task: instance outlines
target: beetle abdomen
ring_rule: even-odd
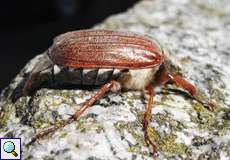
[[[59,67],[55,65],[54,67],[55,73],[55,80],[56,78],[59,82],[66,83],[81,85],[101,85],[106,83],[113,79],[117,79],[120,75],[121,74],[121,70],[115,69],[89,69],[75,68],[63,67]]]
[[[50,58],[55,64],[67,67],[74,68],[106,68],[129,69],[152,68],[161,64],[162,60],[161,49],[158,43],[151,39],[134,33],[128,32],[124,32],[108,30],[82,30],[80,31],[69,32],[59,36],[54,39],[54,43],[49,49],[48,54]]]

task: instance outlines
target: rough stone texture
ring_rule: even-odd
[[[194,84],[217,104],[215,111],[211,112],[198,103],[190,99],[184,94],[176,94],[167,89],[158,89],[155,98],[155,107],[153,111],[153,118],[149,129],[158,146],[160,154],[158,159],[220,159],[225,160],[230,159],[230,55],[230,7],[229,0],[208,0],[204,1],[196,0],[146,0],[139,3],[124,13],[113,16],[95,27],[100,28],[109,28],[123,30],[135,31],[153,36],[177,55],[182,62],[185,76],[188,80]],[[124,92],[120,94],[109,94],[86,112],[79,120],[68,126],[30,146],[25,146],[34,134],[42,129],[68,117],[72,113],[87,99],[95,93],[96,89],[86,90],[79,88],[75,89],[55,88],[49,88],[49,84],[39,88],[32,98],[28,96],[16,99],[24,79],[41,56],[39,56],[30,61],[25,67],[2,93],[0,103],[0,137],[21,137],[23,144],[23,159],[42,159],[46,160],[57,159],[97,160],[130,159],[152,159],[149,148],[144,142],[141,122],[146,103],[139,92]],[[169,84],[168,88],[176,88]]]

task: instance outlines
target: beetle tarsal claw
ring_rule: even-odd
[[[201,104],[209,110],[212,111],[214,111],[215,105],[212,101],[206,101],[208,102],[204,102]]]
[[[40,139],[52,133],[53,133],[58,129],[66,125],[65,123],[60,123],[62,124],[59,124],[55,126],[51,127],[41,131],[33,137],[29,143],[26,145],[29,145],[33,143],[39,139]]]
[[[209,110],[214,111],[215,105],[212,101],[210,101],[208,102]]]
[[[154,157],[157,157],[158,156],[157,147],[153,140],[151,140],[148,134],[148,129],[147,124],[148,125],[147,123],[143,123],[145,124],[143,125],[147,127],[146,129],[144,129],[145,134],[144,132],[145,141],[147,145],[152,147],[152,153]]]
[[[146,141],[148,145],[152,147],[152,153],[154,157],[157,157],[158,155],[158,153],[156,145],[153,143],[155,142],[153,142],[148,138],[147,137]]]
[[[210,100],[205,98],[200,92],[195,92],[197,93],[191,96],[196,100],[196,101],[200,103],[206,108],[211,111],[214,111],[215,105],[215,103],[214,102]]]

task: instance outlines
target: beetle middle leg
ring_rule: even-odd
[[[82,107],[72,115],[69,119],[65,120],[61,123],[50,128],[44,130],[35,135],[35,137],[26,145],[29,145],[34,142],[38,139],[39,139],[49,134],[54,132],[59,129],[64,127],[69,124],[70,124],[75,121],[81,116],[84,111],[90,107],[98,100],[108,92],[111,91],[116,92],[121,89],[119,88],[121,87],[119,82],[112,80],[112,81],[102,86],[98,92],[92,97],[84,103]]]
[[[153,97],[155,94],[153,88],[153,87],[154,86],[150,85],[146,87],[146,90],[149,97],[148,96],[148,101],[146,110],[144,114],[143,123],[143,127],[145,140],[147,144],[152,146],[153,155],[156,156],[157,156],[157,148],[154,142],[150,139],[148,131],[148,126],[151,120],[152,115],[151,112],[152,114],[153,102]]]

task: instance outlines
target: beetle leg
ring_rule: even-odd
[[[52,83],[55,83],[55,79],[54,66],[52,66],[51,73],[52,79]]]
[[[24,87],[23,88],[22,93],[24,96],[27,95],[30,90],[31,90],[33,82],[39,77],[39,75],[41,72],[46,70],[52,67],[53,65],[52,61],[51,61],[46,53],[44,53],[44,55],[40,61],[36,64],[25,83]]]
[[[181,87],[187,91],[188,92],[189,92],[192,97],[197,101],[206,107],[210,110],[212,111],[214,110],[214,106],[213,102],[204,100],[204,99],[201,94],[196,88],[196,87],[187,81],[182,77],[179,75],[170,75],[169,73],[168,77],[169,75],[170,80],[174,82],[176,85]]]
[[[152,146],[153,155],[156,156],[157,156],[157,148],[154,142],[150,139],[148,131],[148,127],[149,123],[151,120],[153,104],[153,97],[155,94],[153,88],[153,87],[154,86],[150,85],[146,87],[146,90],[149,97],[148,96],[148,101],[146,110],[144,114],[143,123],[143,127],[145,140],[147,144]]]
[[[102,86],[98,92],[92,97],[84,103],[82,107],[77,111],[68,119],[50,128],[44,130],[35,135],[35,137],[26,145],[28,145],[45,136],[56,131],[57,130],[64,127],[69,124],[70,124],[75,121],[81,116],[84,111],[90,107],[98,100],[109,91],[113,91],[115,92],[119,90],[120,89],[120,85],[119,82],[112,80],[112,81]]]

